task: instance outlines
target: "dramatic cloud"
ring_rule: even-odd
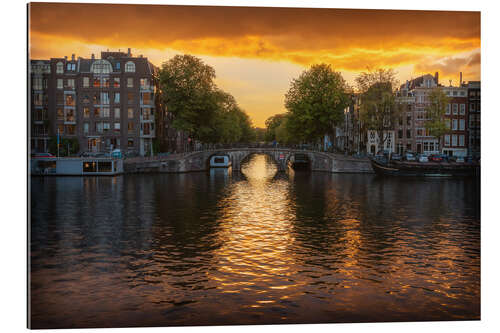
[[[108,48],[125,50],[130,46],[136,55],[143,54],[158,66],[177,53],[189,53],[200,57],[216,69],[218,84],[233,95],[252,117],[255,125],[263,126],[266,118],[274,114],[284,112],[283,97],[292,79],[311,64],[323,62],[330,64],[352,84],[356,75],[368,67],[395,68],[401,81],[423,73],[440,71],[441,81],[456,80],[461,70],[466,80],[480,80],[480,12],[370,10],[282,8],[228,7],[42,3],[30,3],[30,53],[32,58],[47,59],[53,57],[70,56],[73,52],[78,56],[88,57]]]
[[[279,60],[286,60],[304,65],[309,65],[319,60],[331,63],[337,68],[349,70],[363,69],[367,66],[394,66],[412,63],[419,57],[430,53],[443,56],[475,49],[480,46],[480,16],[478,12],[400,11],[330,9],[178,6],[31,3],[31,28],[36,36],[55,36],[72,40],[77,39],[89,44],[108,45],[115,48],[127,42],[137,48],[168,48],[198,54]]]

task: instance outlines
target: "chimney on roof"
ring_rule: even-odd
[[[452,80],[450,78],[449,83],[450,88],[452,85]]]
[[[94,53],[92,53],[91,58],[93,61],[95,58],[95,57]]]
[[[67,60],[67,56],[64,56],[64,59]]]
[[[439,74],[436,70],[435,75],[435,80],[437,86],[439,83]]]
[[[75,54],[72,54],[72,61],[76,60],[75,59]]]
[[[462,72],[460,72],[460,79],[459,86],[463,85],[462,84]]]
[[[131,48],[128,48],[128,51],[127,56],[130,57],[131,57]]]

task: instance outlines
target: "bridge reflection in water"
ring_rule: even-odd
[[[93,178],[56,178],[32,180],[31,255],[31,306],[33,327],[86,327],[288,323],[478,319],[480,306],[479,183],[465,179],[379,179],[373,176],[319,173],[277,173],[276,164],[265,155],[254,155],[242,168],[241,173],[216,172],[184,174],[130,175],[113,179]]]

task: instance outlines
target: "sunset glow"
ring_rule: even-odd
[[[323,9],[176,6],[31,3],[30,8],[30,51],[32,60],[75,55],[87,58],[94,52],[99,57],[100,51],[132,48],[132,54],[142,54],[158,66],[176,54],[188,53],[199,57],[215,68],[219,85],[234,96],[241,106],[251,117],[255,126],[264,127],[265,120],[271,115],[285,111],[282,101],[291,81],[310,65],[323,62],[331,64],[352,85],[357,74],[369,67],[394,68],[398,73],[399,80],[404,81],[423,74],[439,71],[441,83],[447,84],[450,79],[456,85],[461,71],[465,81],[480,80],[480,12],[466,12]]]

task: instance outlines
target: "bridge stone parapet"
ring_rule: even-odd
[[[371,165],[368,159],[354,158],[341,155],[323,152],[290,149],[270,148],[239,148],[237,149],[225,149],[201,151],[185,154],[181,156],[160,159],[148,160],[142,160],[140,159],[129,162],[125,161],[124,170],[127,173],[157,172],[176,173],[204,171],[209,169],[209,161],[212,155],[225,155],[229,157],[232,163],[233,170],[240,170],[242,162],[253,154],[265,154],[272,157],[276,163],[279,171],[285,171],[289,160],[294,154],[298,153],[306,155],[309,159],[311,171],[320,171],[338,173],[373,173]]]

